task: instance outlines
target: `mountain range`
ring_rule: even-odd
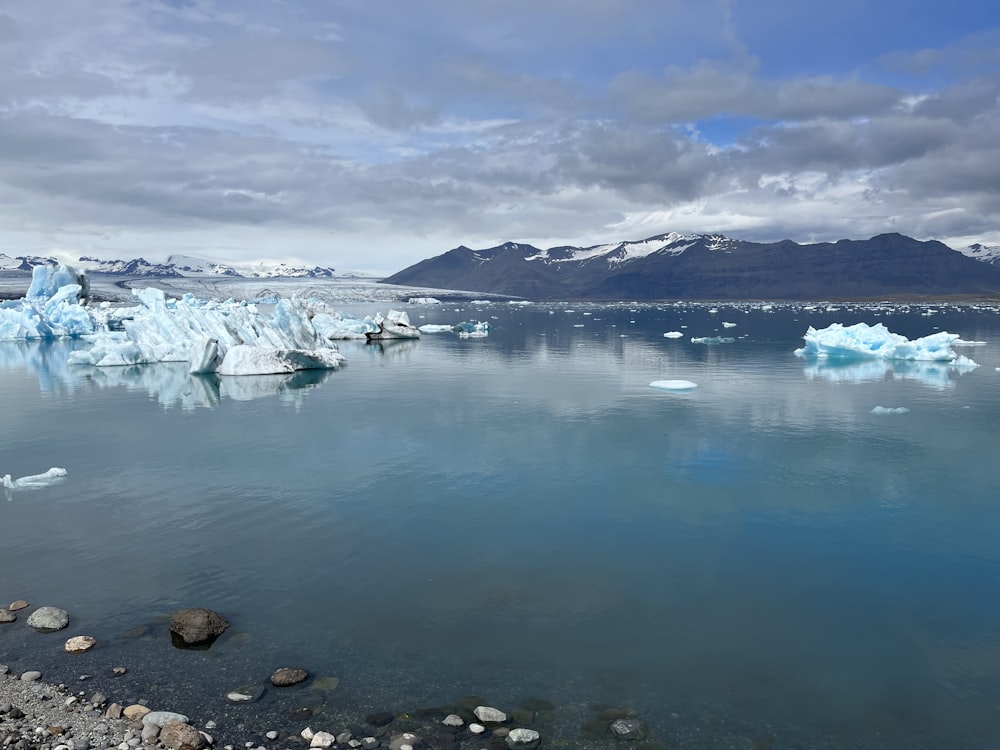
[[[126,260],[102,260],[94,257],[82,256],[72,265],[87,272],[134,277],[202,277],[221,276],[251,278],[335,278],[336,274],[332,268],[288,265],[284,263],[269,263],[263,261],[229,264],[182,255],[170,255],[164,263],[152,263],[140,257]],[[34,266],[59,263],[55,258],[38,256],[20,256],[12,257],[0,252],[0,270],[31,272]]]
[[[867,240],[842,240],[830,243],[801,244],[788,240],[772,243],[759,243],[729,238],[719,234],[683,235],[669,232],[642,240],[582,247],[562,246],[546,249],[510,242],[480,251],[461,246],[407,268],[385,279],[385,283],[510,295],[536,299],[789,299],[878,298],[905,296],[1000,296],[1000,248],[975,244],[959,252],[938,241],[921,241],[896,233],[878,235]]]

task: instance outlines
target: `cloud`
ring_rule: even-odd
[[[8,251],[43,249],[58,229],[59,242],[101,255],[98,238],[129,238],[139,254],[168,245],[172,235],[192,253],[198,243],[249,257],[292,246],[309,251],[316,263],[331,244],[353,249],[356,259],[339,257],[336,263],[391,271],[457,244],[491,244],[507,239],[553,244],[633,238],[665,231],[723,231],[751,239],[838,239],[895,230],[925,238],[971,237],[1000,243],[999,193],[992,167],[1000,156],[1000,82],[994,53],[999,31],[954,22],[937,47],[891,36],[861,35],[873,49],[823,47],[808,67],[786,54],[791,29],[818,40],[799,7],[778,4],[785,25],[762,24],[732,2],[687,3],[646,0],[513,2],[432,0],[421,5],[204,0],[137,3],[115,0],[93,6],[41,0],[5,6],[0,14],[0,240]],[[847,29],[858,22],[843,7],[830,7],[811,21]]]

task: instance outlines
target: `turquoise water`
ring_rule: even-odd
[[[1,474],[25,475],[64,466],[70,475],[54,487],[0,497],[0,602],[23,598],[68,609],[74,630],[96,636],[105,646],[86,656],[94,672],[123,660],[134,666],[119,685],[169,697],[173,707],[236,723],[221,695],[289,663],[341,680],[320,711],[331,718],[446,704],[472,692],[500,707],[538,696],[558,706],[552,736],[575,746],[580,723],[598,703],[636,709],[664,746],[716,747],[736,738],[784,747],[992,748],[1000,734],[1000,521],[996,427],[1000,395],[1000,314],[970,307],[896,310],[719,306],[488,305],[409,308],[414,324],[490,320],[494,332],[480,341],[441,334],[379,347],[344,342],[345,369],[296,379],[206,380],[169,365],[100,372],[61,364],[74,343],[0,345]],[[792,355],[808,325],[878,321],[910,337],[948,330],[987,345],[960,349],[982,366],[964,374],[941,368],[819,368]],[[234,626],[208,653],[173,650],[161,620],[175,608],[207,606],[226,614]],[[49,660],[50,670],[81,671],[57,653],[62,636],[43,636],[0,625],[0,662]],[[270,721],[285,721],[290,699],[268,695],[252,709]],[[648,387],[663,378],[693,380],[698,389],[674,393]],[[735,337],[714,347],[689,342],[691,335]],[[873,415],[874,406],[907,407],[908,413]],[[121,634],[152,622],[145,638]]]

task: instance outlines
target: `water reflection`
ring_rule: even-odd
[[[826,361],[812,362],[804,367],[803,371],[810,380],[818,378],[837,383],[857,383],[883,381],[889,379],[913,380],[935,388],[943,389],[954,386],[956,377],[975,369],[977,365],[966,365],[935,361],[868,360],[848,362]]]
[[[68,364],[68,354],[80,346],[80,341],[58,340],[35,343],[7,342],[0,344],[0,368],[26,370],[36,377],[42,392],[64,394],[89,386],[101,388],[124,388],[130,391],[144,391],[168,408],[192,409],[217,406],[224,397],[242,401],[278,396],[294,405],[300,405],[309,389],[319,385],[332,374],[331,370],[300,371],[290,374],[246,376],[191,375],[187,363],[165,363],[101,368]]]

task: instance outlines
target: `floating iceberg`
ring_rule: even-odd
[[[462,338],[480,338],[488,336],[490,331],[490,323],[481,321],[476,323],[464,322],[457,324],[452,327],[452,331],[456,333]]]
[[[53,467],[41,474],[27,476],[12,480],[10,474],[3,475],[0,479],[0,483],[6,489],[36,489],[51,485],[66,477],[68,472],[63,468]]]
[[[958,362],[960,358],[951,347],[960,337],[956,334],[941,332],[911,340],[899,334],[892,333],[881,323],[872,326],[862,323],[849,326],[835,323],[826,328],[817,330],[810,326],[803,338],[807,344],[794,352],[799,357],[821,359],[855,360],[874,359],[918,361]],[[967,364],[973,364],[970,359]]]
[[[908,413],[909,409],[905,407],[892,407],[876,406],[872,408],[871,413],[879,415],[900,414]]]
[[[95,330],[94,318],[80,302],[89,293],[85,275],[67,266],[35,266],[28,294],[24,299],[0,301],[0,341],[50,339],[89,334]]]
[[[105,330],[92,335],[93,347],[88,351],[75,351],[70,356],[70,363],[107,367],[166,362],[188,362],[192,373],[202,374],[214,372],[239,375],[288,373],[298,370],[319,368],[334,369],[344,362],[344,357],[328,345],[329,339],[344,332],[337,324],[341,320],[333,310],[322,304],[297,298],[279,300],[270,315],[262,315],[255,305],[231,301],[207,302],[186,293],[180,300],[168,299],[160,289],[148,288],[132,291],[141,304],[115,312],[122,331]],[[320,326],[313,325],[316,318],[320,318]]]
[[[662,335],[666,338],[674,339],[681,338],[685,335],[679,331],[670,331],[665,333]]]
[[[392,339],[420,339],[420,330],[410,324],[409,318],[406,312],[394,310],[390,310],[386,316],[377,315],[375,319],[377,327],[372,331],[366,331],[365,336],[368,341],[374,341]]]
[[[735,339],[731,337],[713,336],[709,337],[692,337],[690,342],[699,344],[712,345],[734,343]]]
[[[691,381],[685,380],[660,380],[649,383],[650,387],[663,390],[680,391],[685,391],[697,388],[697,384]]]

